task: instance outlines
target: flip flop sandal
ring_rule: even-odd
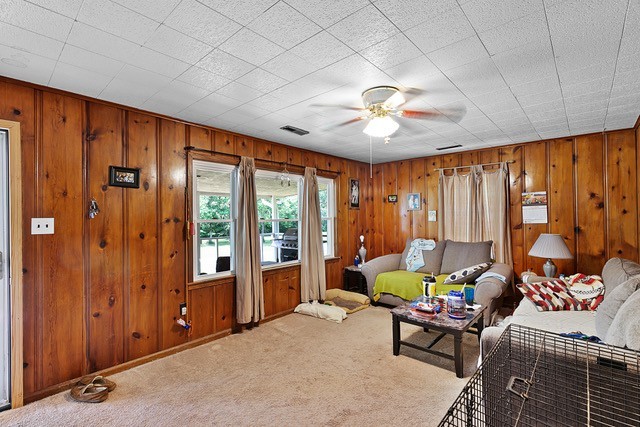
[[[89,376],[82,377],[77,384],[78,386],[92,384],[96,386],[106,387],[109,393],[114,390],[116,386],[116,383],[107,379],[100,375],[96,376],[92,375],[87,375]]]
[[[73,399],[80,402],[91,403],[97,403],[105,401],[108,397],[108,389],[104,386],[97,386],[91,383],[86,385],[79,385],[72,388],[70,394]]]

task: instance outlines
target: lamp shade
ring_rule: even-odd
[[[559,234],[541,234],[532,247],[528,254],[529,256],[552,259],[572,259],[573,256],[562,238]]]

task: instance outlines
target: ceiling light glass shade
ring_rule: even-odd
[[[386,137],[392,134],[399,128],[399,124],[393,120],[389,115],[384,117],[376,117],[372,119],[368,124],[363,131],[364,133],[373,137]]]

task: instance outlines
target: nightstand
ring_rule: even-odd
[[[363,275],[360,268],[353,265],[344,268],[343,277],[343,289],[347,291],[355,292],[360,293],[364,295],[368,295],[367,288],[366,280]]]

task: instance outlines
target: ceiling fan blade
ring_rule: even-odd
[[[450,120],[458,123],[463,117],[466,112],[466,108],[457,108],[453,109],[431,110],[404,110],[398,111],[398,116],[405,118],[425,120]]]
[[[356,117],[356,118],[340,123],[327,127],[328,128],[324,129],[328,131],[340,128],[363,120],[367,118],[365,117]]]
[[[326,108],[335,108],[347,110],[358,111],[363,111],[366,109],[362,107],[356,107],[337,104],[312,104],[309,106],[313,107]]]
[[[395,109],[402,105],[406,102],[406,100],[402,93],[403,92],[397,91],[399,92],[396,92],[384,102],[384,106],[385,105],[390,108]]]

